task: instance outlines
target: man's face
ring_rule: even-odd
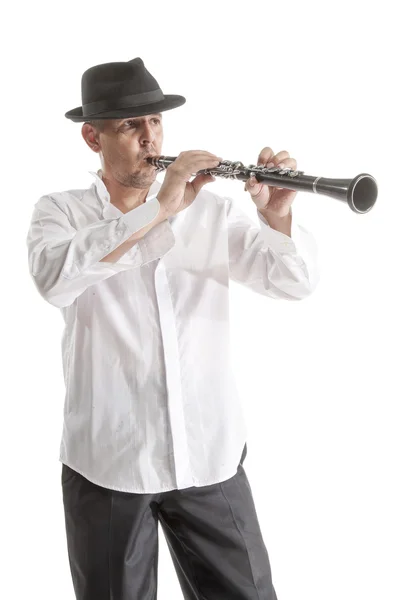
[[[155,168],[146,161],[147,156],[161,154],[163,139],[162,114],[158,113],[145,116],[111,120],[107,120],[104,130],[97,137],[99,149],[95,150],[101,154],[102,166],[106,176],[111,176],[124,186],[145,189],[149,187],[155,179],[157,174]]]

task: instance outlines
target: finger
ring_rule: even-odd
[[[183,156],[187,157],[188,156],[200,156],[213,158],[213,157],[217,158],[218,156],[215,154],[208,151],[197,149],[199,150],[188,150],[180,152],[181,153],[177,156]]]
[[[200,165],[200,168],[203,168],[202,165],[210,165],[214,166],[220,164],[220,163],[223,159],[218,157],[214,158],[215,157],[212,157],[208,158],[200,159],[196,160],[196,164]]]
[[[197,196],[202,187],[208,183],[215,181],[215,177],[209,174],[199,174],[190,182],[193,188],[195,195]]]
[[[198,151],[200,152],[192,153],[190,154],[185,157],[187,162],[191,161],[192,162],[210,162],[218,160],[220,162],[223,160],[222,157],[218,157],[217,155],[210,153],[206,152],[202,152]]]
[[[296,160],[292,158],[287,158],[289,159],[283,159],[277,166],[280,168],[284,169],[289,168],[295,170],[296,170],[297,166],[297,162]],[[276,187],[277,190],[281,190],[285,188],[279,187]]]
[[[289,168],[295,170],[296,170],[297,166],[297,161],[293,158],[287,158],[280,161],[277,166],[284,168]]]
[[[200,159],[196,160],[194,164],[190,165],[190,167],[194,169],[193,172],[196,173],[201,170],[207,169],[211,169],[215,168],[219,165],[222,160],[223,159],[217,158],[218,159],[209,158],[205,158],[201,160]]]
[[[293,170],[296,170],[297,166],[297,161],[293,158],[288,158],[281,160],[276,166],[283,169],[289,168]],[[276,189],[277,190],[281,190],[285,188],[283,188],[275,185]]]
[[[203,162],[217,160],[218,162],[222,162],[223,158],[216,155],[207,151],[197,150],[191,151],[185,151],[181,152],[177,158],[181,161],[185,163],[202,161]]]
[[[276,167],[281,161],[291,157],[287,151],[281,151],[271,158],[270,162],[273,162]]]
[[[269,147],[264,147],[259,154],[257,162],[257,165],[264,165],[271,160],[271,158],[274,154],[272,149]]]
[[[251,195],[258,194],[263,186],[261,183],[259,183],[255,177],[250,177],[246,182],[244,187],[244,191],[248,191]]]
[[[218,159],[219,163],[220,162],[224,159],[221,157],[219,157],[213,153],[205,152],[198,155],[198,159],[210,160],[214,160]],[[197,155],[196,158],[197,160]]]

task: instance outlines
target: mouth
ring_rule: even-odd
[[[150,167],[157,168],[149,162],[148,159],[156,156],[158,155],[150,155],[144,158],[144,162]]]

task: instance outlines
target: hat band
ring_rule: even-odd
[[[130,95],[121,97],[116,100],[94,102],[82,105],[82,114],[84,117],[110,110],[115,110],[124,108],[140,106],[149,103],[153,103],[164,100],[164,96],[161,90],[157,89],[152,91],[139,94]]]

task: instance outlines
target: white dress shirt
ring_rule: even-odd
[[[194,486],[205,486],[226,480],[235,474],[246,442],[246,427],[230,358],[229,278],[270,299],[300,300],[310,295],[318,282],[317,249],[313,236],[292,218],[292,238],[271,228],[258,211],[258,228],[232,198],[216,195],[209,189],[200,191],[191,206],[153,228],[115,263],[99,262],[134,233],[155,219],[160,209],[157,193],[161,185],[157,179],[151,187],[145,203],[125,214],[113,205],[99,169],[91,188],[44,195],[36,202],[27,238],[30,273],[41,296],[61,310],[65,323],[62,341],[63,369],[65,383],[64,418],[59,460],[100,486],[126,492],[157,493]]]

